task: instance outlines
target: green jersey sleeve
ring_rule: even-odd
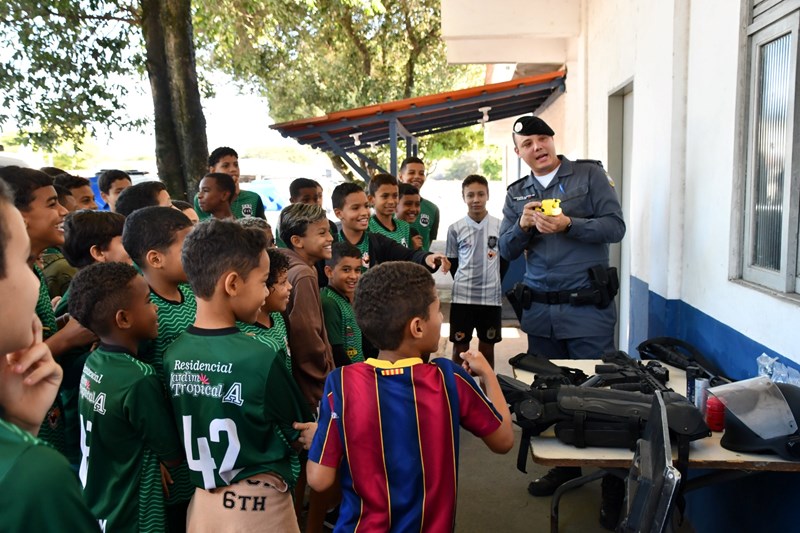
[[[150,374],[139,380],[131,387],[123,402],[123,408],[134,428],[141,432],[145,445],[150,449],[163,461],[169,461],[180,459],[183,455],[180,441],[172,414],[168,409],[162,386],[155,374]]]
[[[0,508],[4,530],[17,531],[61,531],[100,532],[99,525],[86,504],[77,478],[62,455],[48,446],[38,445],[31,447],[20,455],[15,463],[0,482],[4,496]]]
[[[331,346],[344,344],[345,340],[342,336],[343,327],[342,322],[343,317],[336,302],[329,297],[323,294],[321,298],[322,309],[329,343]]]
[[[265,208],[262,200],[259,195],[257,202],[255,214],[255,217],[266,219],[265,212]]]
[[[313,420],[306,407],[306,401],[298,387],[294,386],[293,379],[278,357],[274,357],[270,365],[269,374],[265,385],[266,397],[270,399],[264,403],[264,410],[267,420],[273,420],[290,444],[299,438],[299,432],[292,427],[293,422],[305,422]]]

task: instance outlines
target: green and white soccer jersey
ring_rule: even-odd
[[[73,472],[63,455],[52,449],[48,444],[16,426],[0,419],[0,495],[0,514],[3,531],[65,531],[94,532],[99,531],[98,524],[83,499],[81,489]]]
[[[362,260],[361,270],[362,274],[368,270],[370,266],[370,253],[369,231],[365,231],[360,240],[355,246],[358,248],[361,253],[361,262]],[[341,229],[335,238],[336,242],[348,242]]]
[[[165,531],[166,524],[159,461],[172,461],[181,458],[182,453],[179,439],[163,393],[163,388],[151,366],[136,359],[123,348],[102,345],[86,360],[80,388],[81,443],[82,457],[79,473],[87,503],[105,531]]]
[[[375,215],[372,215],[369,220],[369,231],[383,235],[402,245],[410,248],[411,239],[410,226],[406,221],[397,219],[392,216],[392,220],[395,226],[395,230],[393,231],[389,229],[380,222]]]
[[[64,409],[61,397],[58,395],[47,413],[39,431],[39,438],[50,444],[57,450],[63,454],[67,454],[67,449],[65,435],[65,428]],[[46,339],[55,334],[58,329],[56,319],[44,275],[35,264],[33,268],[40,282],[39,295],[35,311],[43,326],[43,338]]]
[[[411,226],[419,232],[423,240],[423,249],[429,252],[431,242],[437,238],[439,222],[439,210],[437,206],[427,199],[421,199],[420,213],[415,221]]]
[[[252,217],[265,218],[265,211],[263,202],[258,194],[251,191],[241,190],[231,205],[231,211],[235,219]],[[201,210],[197,195],[194,196],[194,208],[200,220],[208,219],[212,215]]]
[[[273,312],[269,315],[272,322],[272,327],[267,327],[261,324],[249,324],[242,322],[237,322],[237,327],[243,332],[252,336],[261,342],[268,344],[275,349],[280,360],[283,362],[291,375],[292,368],[291,353],[288,342],[288,334],[284,318],[279,312]]]
[[[305,408],[305,400],[274,349],[233,327],[213,330],[203,329],[192,326],[167,349],[164,364],[175,420],[183,441],[187,460],[195,486],[206,489],[225,486],[260,473],[271,472],[278,474],[292,486],[297,480],[292,465],[292,455],[297,453],[287,444],[298,439],[299,433],[291,427],[293,422],[312,420]]]
[[[157,306],[158,324],[158,337],[143,344],[143,348],[140,355],[140,359],[153,366],[160,380],[166,384],[163,372],[163,356],[168,346],[194,322],[197,310],[196,298],[191,288],[187,283],[177,285],[181,296],[181,301],[177,302],[166,299],[151,290],[150,295],[150,301]]]
[[[329,343],[333,346],[340,345],[344,347],[345,353],[351,362],[364,362],[362,343],[362,333],[357,324],[352,306],[348,300],[329,285],[321,290],[321,301]]]
[[[167,386],[163,369],[163,356],[168,346],[194,322],[197,308],[196,299],[190,286],[184,283],[177,286],[181,296],[181,301],[177,302],[166,299],[151,290],[150,295],[150,301],[156,305],[158,320],[158,337],[143,344],[140,349],[140,359],[153,366],[160,381],[166,392]],[[191,481],[188,467],[185,462],[169,470],[174,484],[170,485],[170,494],[166,501],[167,506],[182,502],[188,502],[194,494],[194,486]]]

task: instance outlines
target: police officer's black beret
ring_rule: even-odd
[[[554,136],[555,132],[541,119],[539,117],[531,116],[523,116],[516,120],[513,127],[513,132],[517,134],[526,136],[533,135],[543,135]]]

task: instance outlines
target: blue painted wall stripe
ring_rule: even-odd
[[[681,300],[669,300],[649,290],[648,283],[631,276],[631,340],[629,348],[630,353],[635,353],[635,348],[641,341],[658,336],[669,336],[679,338],[694,345],[731,378],[739,380],[755,376],[757,371],[755,359],[762,353],[775,357],[788,366],[799,368],[797,364],[771,349],[753,340],[734,329]],[[645,327],[640,318],[646,309],[647,323]]]
[[[631,276],[630,354],[636,353],[634,348],[643,340],[658,336],[670,336],[679,338],[693,344],[730,377],[737,380],[755,376],[757,371],[755,358],[763,352],[778,358],[785,364],[797,367],[795,363],[681,300],[669,300],[649,290],[648,283]],[[696,531],[706,533],[728,533],[732,531],[795,531],[800,520],[800,508],[792,504],[800,499],[800,474],[765,472],[730,482],[718,484],[687,494],[687,517]],[[690,478],[704,472],[691,471]]]

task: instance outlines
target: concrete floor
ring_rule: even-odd
[[[527,492],[528,483],[546,473],[550,468],[534,463],[529,457],[526,475],[516,469],[516,462],[521,430],[514,424],[516,446],[507,455],[497,455],[488,450],[481,440],[462,429],[459,464],[458,506],[455,531],[459,533],[477,533],[550,532],[550,497],[532,497]],[[560,501],[559,531],[563,533],[583,533],[606,532],[599,524],[600,492],[599,480],[565,494]],[[502,340],[495,348],[495,373],[514,376],[508,359],[527,350],[527,337],[519,328],[519,323],[508,303],[504,298]],[[437,272],[434,276],[442,305],[444,320],[439,349],[433,357],[451,357],[453,344],[449,342],[449,306],[452,284],[452,277]],[[684,521],[677,533],[694,533],[688,521]],[[477,350],[477,339],[473,339],[471,347]],[[583,469],[585,475],[594,469]]]
[[[455,531],[459,533],[487,533],[550,532],[550,497],[532,497],[527,492],[528,483],[547,472],[549,467],[538,465],[529,459],[527,475],[517,470],[516,461],[521,431],[514,425],[516,445],[507,455],[497,455],[488,450],[481,440],[462,430],[460,443],[458,505]],[[559,531],[563,533],[590,533],[607,531],[599,525],[600,482],[596,481],[568,493],[561,499],[560,510]],[[503,340],[495,348],[495,373],[513,376],[508,360],[515,355],[527,351],[527,339],[506,301],[503,312]],[[451,357],[453,344],[449,342],[449,305],[452,283],[451,275],[434,274],[442,306],[444,321],[438,352],[432,357]],[[679,531],[683,533],[691,533],[691,529],[686,523]],[[472,348],[477,349],[477,339],[473,339]],[[592,469],[584,469],[585,475]]]
[[[520,431],[515,425],[516,447],[506,455],[497,455],[488,450],[481,440],[462,430],[459,469],[459,486],[456,531],[466,533],[546,532],[550,530],[550,497],[532,497],[527,492],[528,483],[547,472],[549,467],[538,465],[529,459],[526,475],[516,469],[516,462]],[[606,531],[598,523],[600,499],[600,482],[596,481],[569,493],[561,500],[559,531],[566,533],[589,533]],[[515,355],[527,351],[527,339],[506,301],[503,313],[503,339],[495,348],[495,373],[513,376],[508,360]],[[451,357],[452,345],[447,338],[449,334],[449,304],[452,281],[451,276],[437,273],[435,277],[445,323],[437,356]],[[472,348],[477,349],[477,339],[473,339]]]

